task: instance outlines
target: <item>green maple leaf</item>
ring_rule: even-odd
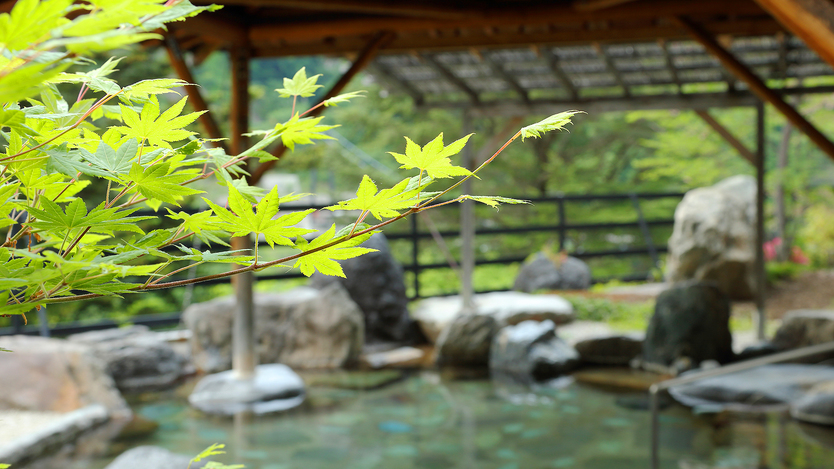
[[[462,195],[458,200],[472,200],[489,206],[497,209],[500,204],[530,204],[530,201],[497,196],[484,196]]]
[[[84,159],[90,163],[93,168],[104,172],[105,176],[116,177],[120,175],[128,174],[132,166],[131,161],[136,157],[138,150],[138,141],[134,138],[128,138],[116,151],[108,144],[103,141],[99,142],[96,152],[92,153],[83,148],[79,150]]]
[[[452,165],[449,157],[457,154],[463,149],[472,133],[446,146],[443,143],[443,133],[437,137],[422,147],[422,148],[407,137],[405,154],[389,152],[401,164],[400,169],[407,169],[418,168],[421,173],[425,171],[428,176],[434,179],[470,175],[470,171],[463,167]]]
[[[135,138],[140,141],[147,141],[150,145],[168,148],[172,148],[169,142],[180,141],[186,139],[196,133],[182,129],[193,122],[206,111],[194,112],[180,116],[188,97],[183,98],[161,114],[159,104],[156,96],[150,96],[149,102],[144,105],[140,114],[129,107],[120,104],[124,126],[113,127],[124,135]]]
[[[226,242],[219,238],[216,233],[221,230],[223,224],[222,220],[217,217],[212,215],[212,211],[208,210],[193,214],[189,214],[185,212],[174,213],[170,209],[166,209],[169,213],[168,217],[177,220],[182,220],[181,226],[184,230],[193,232],[197,237],[210,246],[212,242],[226,246],[230,246]]]
[[[296,115],[284,124],[278,124],[275,130],[280,133],[283,144],[291,150],[294,150],[295,144],[312,144],[313,140],[334,139],[331,137],[322,133],[339,126],[335,126],[317,125],[324,117],[310,118],[300,118]]]
[[[180,184],[190,179],[193,175],[185,171],[169,174],[169,162],[152,165],[146,169],[138,164],[133,163],[126,181],[132,181],[140,193],[149,199],[153,199],[179,206],[178,200],[185,196],[204,192]]]
[[[308,214],[316,210],[311,209],[287,214],[274,219],[279,210],[280,199],[274,186],[271,191],[258,202],[254,210],[251,203],[246,200],[240,192],[230,185],[229,190],[229,205],[230,211],[204,198],[203,199],[223,223],[222,227],[231,232],[233,236],[245,236],[251,233],[263,234],[266,240],[273,248],[275,244],[290,246],[295,246],[290,237],[295,237],[316,231],[315,230],[296,227]]]
[[[562,130],[567,124],[571,122],[571,117],[583,111],[566,111],[548,117],[534,124],[524,127],[520,131],[522,141],[526,138],[539,138],[543,132],[544,133],[554,130]]]
[[[375,249],[356,247],[370,237],[373,233],[371,232],[358,236],[339,244],[313,252],[310,252],[334,241],[335,224],[329,229],[310,242],[301,237],[297,238],[296,248],[308,254],[297,259],[293,267],[298,267],[305,276],[311,276],[316,270],[325,275],[345,277],[342,267],[337,261],[357,257],[363,254],[376,251]]]
[[[326,107],[335,106],[339,104],[345,103],[350,101],[351,99],[359,97],[365,97],[366,93],[364,90],[360,90],[341,94],[325,100],[322,104]]]
[[[340,201],[337,205],[325,207],[325,209],[333,211],[338,210],[359,210],[363,212],[369,212],[376,218],[381,221],[387,218],[399,216],[400,211],[411,208],[426,197],[420,191],[430,182],[430,178],[425,178],[427,182],[415,188],[411,178],[405,179],[391,188],[385,189],[377,192],[377,185],[365,174],[356,193],[356,198],[345,201]]]
[[[322,85],[318,85],[316,80],[323,75],[315,75],[308,78],[306,72],[306,67],[302,67],[291,79],[285,77],[283,80],[284,88],[275,89],[281,97],[309,97],[313,96],[318,88],[322,88]]]
[[[62,210],[60,206],[47,198],[42,198],[41,203],[44,209],[28,208],[29,213],[38,219],[28,224],[34,228],[40,230],[52,230],[63,233],[89,227],[89,232],[112,235],[114,231],[130,231],[140,233],[144,233],[135,223],[139,221],[150,219],[155,217],[134,217],[128,216],[137,210],[135,209],[120,210],[116,208],[104,208],[104,202],[88,213],[83,201],[79,198],[74,199]]]

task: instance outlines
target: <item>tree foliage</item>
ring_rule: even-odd
[[[74,3],[70,0],[21,0],[9,14],[0,15],[0,41],[4,50],[0,75],[0,135],[7,145],[0,158],[0,227],[6,231],[0,251],[0,303],[3,314],[21,314],[45,304],[163,289],[293,262],[306,276],[318,271],[327,275],[344,275],[338,262],[370,251],[358,246],[378,229],[401,218],[441,205],[469,198],[492,206],[520,201],[499,197],[461,195],[451,200],[440,199],[490,162],[500,151],[473,172],[453,164],[451,159],[464,148],[469,135],[445,146],[442,134],[421,147],[406,137],[405,153],[392,153],[404,170],[417,170],[392,187],[379,189],[370,177],[363,177],[354,199],[335,204],[327,209],[358,211],[357,221],[337,232],[335,225],[321,233],[300,225],[312,211],[282,213],[281,204],[303,196],[250,187],[243,178],[247,160],[268,160],[271,156],[264,150],[280,139],[290,149],[330,137],[323,133],[335,127],[307,115],[317,107],[343,103],[361,94],[354,92],[332,98],[300,113],[297,98],[311,96],[320,85],[302,68],[276,92],[292,101],[290,118],[266,130],[252,132],[261,139],[239,155],[229,155],[188,129],[201,113],[185,113],[185,97],[166,108],[158,98],[188,84],[176,79],[148,79],[124,87],[110,78],[119,60],[109,60],[95,69],[76,73],[72,68],[87,63],[83,55],[159,37],[154,30],[212,7],[195,7],[187,1],[92,0]],[[203,252],[182,245],[191,236],[221,246],[231,236],[263,236],[269,244],[290,247],[294,254],[265,262],[258,253],[209,249]],[[202,191],[193,184],[211,178],[226,189],[226,204],[203,197],[208,209],[194,215],[178,207]],[[145,231],[134,214],[142,205],[157,210],[164,206],[175,227]],[[517,131],[502,149],[519,137],[534,136],[563,127],[574,113],[568,111]],[[225,273],[177,281],[173,275],[207,261],[237,266]],[[103,201],[82,200],[78,192],[91,183],[107,185]],[[460,177],[451,187],[434,192],[428,190],[436,179]],[[369,213],[380,221],[371,227],[363,222]],[[77,98],[73,103],[63,97],[68,87]]]

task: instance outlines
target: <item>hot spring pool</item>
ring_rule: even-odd
[[[312,386],[305,408],[281,415],[255,418],[246,423],[204,416],[188,407],[183,392],[169,394],[156,401],[135,403],[134,411],[161,424],[151,437],[113,444],[113,457],[86,462],[83,467],[102,468],[118,453],[136,445],[158,445],[180,453],[194,455],[214,442],[226,443],[228,454],[217,458],[220,462],[244,464],[251,469],[477,468],[482,469],[551,468],[600,469],[648,469],[649,433],[649,413],[638,409],[641,397],[616,394],[577,384],[543,389],[534,394],[516,394],[508,398],[509,390],[486,380],[441,381],[436,374],[422,373],[376,390],[354,390]],[[661,413],[661,467],[680,469],[733,468],[834,468],[834,432],[801,425],[778,413],[761,416],[694,416],[688,409],[673,404]]]

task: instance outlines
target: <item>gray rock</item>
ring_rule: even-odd
[[[93,348],[94,352],[105,361],[108,373],[112,376],[121,392],[133,393],[168,389],[176,385],[181,378],[193,372],[193,368],[186,357],[176,353],[171,345],[144,326],[133,326],[126,328],[117,328],[99,331],[94,331],[72,335],[67,339],[73,342],[86,344]]]
[[[673,233],[670,238],[666,277],[673,283],[688,280],[714,281],[732,299],[750,299],[755,291],[754,263],[755,257],[755,212],[756,182],[752,176],[740,175],[726,179],[711,187],[700,188],[689,191],[676,209]]]
[[[576,290],[589,288],[592,279],[590,269],[584,261],[574,257],[567,257],[560,261],[555,261],[546,252],[539,252],[523,264],[514,282],[513,290],[521,291],[529,293],[539,290]]]
[[[243,412],[250,412],[256,414],[263,414],[279,412],[295,408],[303,402],[305,395],[304,381],[287,366],[282,364],[257,365],[254,377],[250,379],[240,379],[233,370],[226,371],[206,376],[196,385],[188,400],[191,405],[206,413],[230,416]]]
[[[255,327],[258,343],[259,363],[283,363],[296,369],[335,368],[354,365],[357,361],[364,342],[364,331],[362,313],[339,282],[334,283],[319,290],[308,287],[301,287],[284,293],[255,295]],[[182,320],[188,329],[192,331],[191,344],[193,365],[207,373],[231,369],[232,357],[232,326],[235,301],[233,297],[225,297],[208,302],[192,305],[184,312]]]
[[[643,338],[637,335],[630,335],[613,334],[590,338],[577,342],[574,346],[579,355],[581,361],[588,364],[624,366],[629,365],[630,361],[642,354]]]
[[[437,342],[437,363],[442,366],[475,367],[486,367],[489,362],[490,347],[493,337],[498,329],[498,323],[492,315],[468,314],[458,316],[444,329]]]
[[[363,247],[372,248],[378,251],[340,262],[347,278],[327,276],[317,273],[311,278],[310,286],[321,288],[335,282],[340,282],[363,313],[365,328],[365,338],[368,342],[391,341],[406,341],[414,339],[419,334],[418,329],[408,315],[407,300],[403,269],[393,256],[386,238],[383,233],[377,233],[362,244]]]
[[[128,418],[133,414],[106,369],[105,362],[95,355],[89,346],[58,339],[26,336],[0,337],[0,348],[9,349],[13,353],[0,353],[0,376],[7,378],[0,380],[0,408],[40,411],[67,412],[83,408],[95,404],[102,404],[113,418]]]
[[[518,292],[493,292],[474,296],[475,314],[493,317],[497,322],[498,328],[519,323],[526,320],[550,320],[557,324],[565,324],[571,322],[574,318],[573,308],[570,302],[557,295],[536,295]],[[425,299],[419,303],[412,313],[412,317],[418,322],[423,332],[431,343],[436,343],[440,334],[462,310],[462,299],[458,296],[451,296]]]
[[[548,380],[570,371],[577,365],[579,356],[575,350],[555,335],[555,326],[552,321],[546,320],[541,322],[533,321],[525,321],[513,326],[505,326],[494,337],[490,351],[489,363],[491,375],[507,377],[526,383]]]
[[[822,425],[834,426],[834,381],[827,381],[816,385],[809,390],[808,393],[791,403],[790,412],[795,419],[805,422]]]
[[[140,446],[124,452],[104,468],[107,469],[185,469],[188,467],[191,457],[184,455],[173,453],[163,448],[152,446]],[[199,463],[195,463],[191,465],[191,469],[198,469],[206,465],[206,460]]]
[[[761,357],[781,352],[783,350],[772,343],[768,341],[762,341],[750,345],[744,348],[741,352],[736,355],[736,360],[743,361]]]
[[[668,366],[683,359],[696,364],[708,360],[714,360],[723,364],[733,360],[732,337],[729,327],[730,304],[728,298],[716,287],[709,284],[694,282],[686,282],[665,291],[658,296],[654,313],[650,321],[643,346],[643,359],[647,362]]]
[[[775,347],[782,349],[788,349],[804,347],[834,341],[834,310],[794,310],[787,313],[783,318],[782,323],[776,333],[772,342]]]
[[[742,408],[777,406],[783,406],[803,397],[810,388],[822,382],[834,380],[834,368],[822,365],[788,364],[771,364],[727,375],[703,379],[694,383],[670,388],[669,392],[678,401],[689,406],[703,406],[717,410],[725,407],[734,408]]]

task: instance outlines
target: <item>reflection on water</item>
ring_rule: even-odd
[[[541,389],[534,395],[516,395],[487,381],[440,381],[434,374],[422,374],[374,391],[313,387],[304,409],[277,416],[252,418],[247,424],[204,416],[186,406],[184,399],[174,398],[135,406],[136,412],[161,424],[154,436],[129,445],[155,444],[183,454],[195,454],[212,443],[225,442],[229,451],[223,463],[241,463],[252,469],[469,468],[489,469],[538,468],[613,469],[644,469],[648,468],[649,414],[637,406],[616,405],[617,395],[574,384]],[[693,416],[687,409],[673,404],[661,414],[661,446],[662,468],[682,469],[731,468],[833,468],[834,460],[830,431],[810,428],[818,433],[809,436],[798,424],[779,414],[755,417]],[[107,461],[99,460],[85,467],[102,467]],[[113,448],[124,451],[124,444]]]

